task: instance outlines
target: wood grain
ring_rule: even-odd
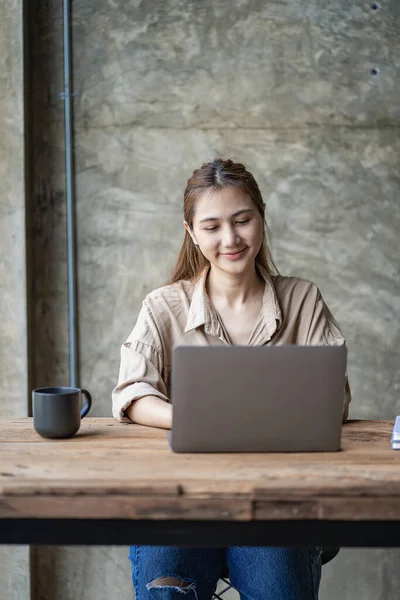
[[[301,519],[356,520],[400,520],[400,452],[392,451],[389,443],[394,421],[351,421],[343,427],[342,450],[336,453],[173,454],[169,449],[164,431],[135,425],[120,424],[108,418],[90,418],[83,420],[80,432],[70,440],[45,440],[34,431],[32,419],[0,419],[0,518],[18,518],[29,517],[70,518],[198,519],[235,520]]]

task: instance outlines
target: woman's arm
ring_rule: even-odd
[[[112,392],[112,408],[114,417],[121,422],[133,421],[143,425],[167,428],[171,428],[172,414],[172,409],[169,403],[169,391],[163,377],[164,369],[164,359],[163,344],[155,318],[145,300],[140,311],[135,327],[125,343],[121,346],[121,360],[117,385]]]
[[[319,290],[314,284],[311,291],[316,295],[315,304],[312,312],[306,344],[311,345],[340,345],[345,344],[345,339],[337,323],[329,309],[325,303]],[[346,369],[344,395],[343,420],[343,424],[347,421],[349,410],[349,405],[351,401],[351,393]]]
[[[172,405],[158,397],[148,395],[133,401],[125,411],[126,416],[132,421],[139,424],[153,427],[157,427],[167,429],[171,429],[172,423]]]

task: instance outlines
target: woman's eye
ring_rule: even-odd
[[[235,223],[242,225],[248,223],[250,219],[246,219],[244,220],[238,221]]]
[[[215,231],[217,228],[217,226],[215,226],[211,227],[205,228],[206,231]]]

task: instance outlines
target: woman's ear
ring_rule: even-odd
[[[198,243],[192,229],[186,221],[184,221],[184,226],[186,230],[189,234],[193,242],[197,247],[198,245]]]

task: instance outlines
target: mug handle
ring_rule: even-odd
[[[85,389],[81,389],[81,393],[85,395],[87,400],[87,402],[83,407],[80,414],[82,419],[84,417],[88,414],[92,404],[92,398],[90,392]]]

